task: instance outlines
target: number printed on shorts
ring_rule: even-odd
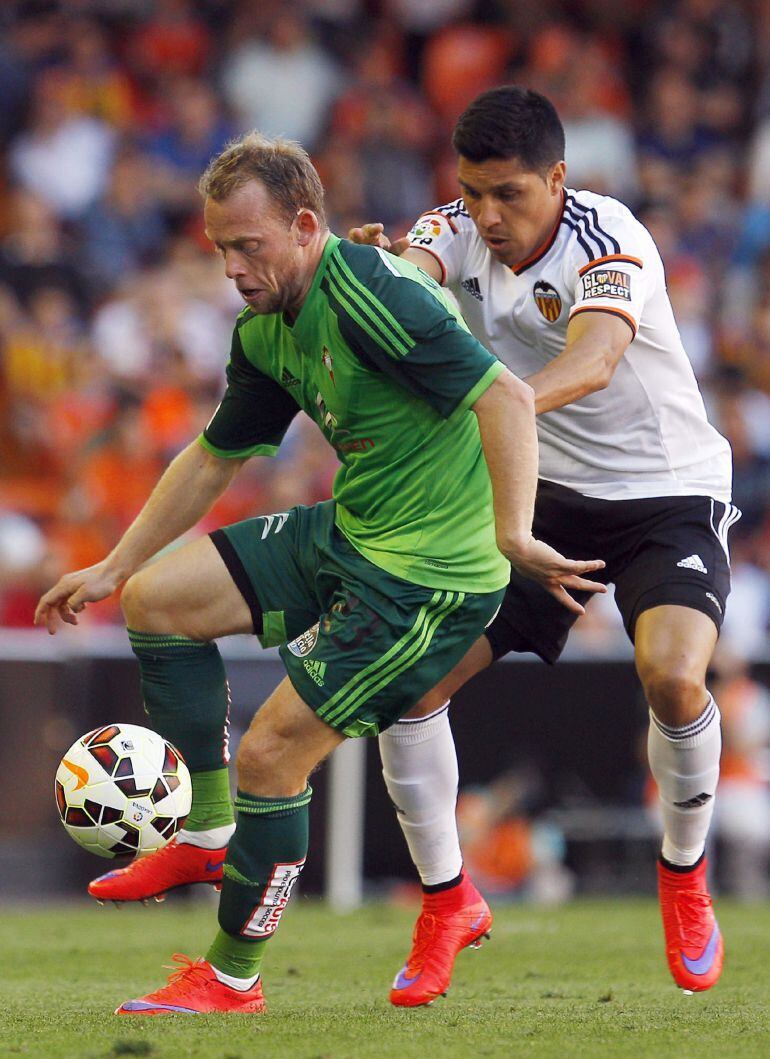
[[[254,910],[241,931],[242,935],[255,938],[265,938],[271,936],[277,928],[284,909],[289,900],[294,886],[304,866],[305,858],[300,861],[292,863],[279,863],[274,865],[270,880],[262,895],[260,902]]]

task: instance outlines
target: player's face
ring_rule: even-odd
[[[460,156],[458,162],[458,177],[466,207],[482,238],[496,259],[508,266],[515,266],[530,257],[548,238],[562,210],[562,192],[566,169],[564,162],[559,162],[544,175],[524,169],[516,159],[493,159],[480,163],[474,163]]]
[[[307,287],[302,246],[296,217],[290,222],[272,199],[261,182],[254,180],[243,185],[221,202],[206,198],[204,213],[206,234],[223,258],[226,275],[233,280],[240,294],[253,311],[259,314],[283,312],[295,306]]]

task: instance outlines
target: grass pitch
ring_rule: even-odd
[[[388,985],[407,951],[414,911],[376,904],[350,916],[331,916],[321,904],[300,898],[287,913],[266,960],[266,995],[271,1010],[264,1016],[169,1016],[153,1018],[117,1018],[111,1014],[117,1003],[162,985],[171,952],[203,953],[214,928],[215,907],[208,903],[170,899],[163,906],[122,908],[70,905],[51,908],[21,907],[1,915],[3,1002],[0,1006],[0,1055],[48,1059],[111,1059],[122,1056],[147,1056],[157,1059],[468,1059],[479,1057],[650,1057],[656,1059],[726,1059],[770,1056],[770,976],[768,969],[770,906],[718,905],[729,954],[722,982],[710,993],[686,997],[674,987],[665,967],[656,905],[647,901],[580,902],[559,909],[497,908],[492,941],[479,951],[460,954],[450,995],[429,1008],[397,1011],[387,1003]]]

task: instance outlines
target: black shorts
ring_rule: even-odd
[[[663,497],[612,501],[587,497],[562,486],[543,480],[539,481],[532,532],[567,557],[577,559],[603,558],[607,567],[590,578],[615,585],[615,598],[629,637],[633,643],[636,620],[645,609],[667,604],[689,607],[707,614],[720,630],[730,589],[730,572],[727,539],[729,528],[741,515],[736,507],[704,496]],[[558,660],[576,617],[538,584],[514,572],[499,613],[486,632],[495,660],[512,651],[532,651],[551,664]],[[572,593],[584,605],[591,593]]]

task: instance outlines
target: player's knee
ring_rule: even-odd
[[[239,787],[252,793],[270,795],[283,793],[283,788],[287,785],[292,786],[295,779],[291,766],[290,741],[283,736],[269,728],[248,731],[242,738],[236,757],[237,774]]]
[[[684,663],[670,665],[660,664],[652,664],[639,671],[647,701],[658,719],[664,724],[677,727],[689,724],[701,714],[707,701],[708,695],[704,681],[704,674]]]
[[[121,605],[126,624],[130,628],[148,632],[168,631],[160,627],[161,616],[157,603],[157,593],[153,591],[152,580],[149,570],[140,572],[131,576],[126,583],[121,594]]]

